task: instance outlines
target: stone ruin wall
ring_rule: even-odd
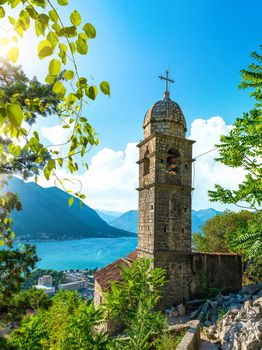
[[[212,253],[193,253],[191,259],[192,277],[190,286],[191,292],[191,298],[199,297],[199,293],[205,286],[205,285],[209,288],[217,288],[222,291],[239,291],[242,286],[242,269],[241,256],[234,254]]]

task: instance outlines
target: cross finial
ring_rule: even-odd
[[[169,99],[169,93],[170,95],[169,87],[169,83],[174,83],[174,80],[169,78],[169,72],[167,69],[165,73],[165,77],[164,77],[161,75],[159,76],[160,80],[165,80],[166,82],[166,87],[164,95],[164,99]]]

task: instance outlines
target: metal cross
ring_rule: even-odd
[[[165,80],[166,82],[166,92],[169,93],[169,83],[173,83],[175,82],[174,80],[169,78],[169,72],[170,71],[166,70],[166,73],[164,78],[162,75],[159,76],[160,80]]]

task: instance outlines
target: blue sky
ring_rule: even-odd
[[[98,84],[101,80],[108,80],[111,85],[111,97],[109,98],[101,94],[95,102],[91,102],[86,114],[99,136],[100,144],[88,154],[89,163],[98,152],[108,148],[123,160],[126,156],[125,152],[127,145],[137,143],[143,136],[142,123],[145,112],[153,103],[162,98],[165,84],[157,78],[159,74],[163,74],[168,67],[176,83],[171,87],[171,98],[179,103],[186,117],[189,135],[199,136],[198,130],[190,131],[191,122],[201,119],[208,120],[214,116],[219,116],[223,119],[211,121],[212,128],[224,132],[237,116],[250,108],[253,102],[249,97],[249,92],[237,89],[240,79],[239,71],[250,63],[249,53],[257,49],[261,43],[261,24],[262,2],[258,0],[205,1],[201,0],[168,0],[164,1],[150,0],[135,0],[131,1],[117,0],[99,0],[95,1],[83,0],[69,1],[70,6],[62,9],[63,16],[69,16],[72,10],[77,9],[81,14],[83,22],[92,22],[97,30],[97,38],[89,42],[89,54],[77,60],[81,72]],[[44,76],[44,62],[28,60],[27,54],[23,54],[20,61],[29,75]],[[38,128],[55,125],[57,120],[40,121]],[[205,138],[210,134],[210,129],[206,128]],[[109,205],[101,205],[101,209],[108,209]],[[203,200],[203,207],[208,204]],[[199,202],[196,208],[202,207]],[[114,190],[110,195],[115,195]]]
[[[247,93],[238,89],[240,78],[239,71],[250,62],[249,53],[257,49],[261,41],[261,21],[262,1],[230,0],[211,1],[167,0],[163,2],[158,0],[143,1],[139,0],[127,1],[121,0],[69,1],[70,6],[63,11],[68,15],[75,7],[79,10],[84,21],[89,21],[94,24],[97,30],[97,38],[89,43],[89,55],[78,60],[81,71],[88,76],[93,76],[95,81],[108,80],[111,84],[112,94],[110,100],[102,95],[86,112],[100,136],[100,147],[124,148],[127,140],[136,141],[142,137],[141,123],[146,110],[163,95],[164,85],[157,77],[170,67],[172,77],[176,80],[171,90],[171,96],[181,105],[189,125],[196,118],[201,117],[205,118],[219,114],[229,123],[252,105]],[[30,67],[30,72],[35,67]]]

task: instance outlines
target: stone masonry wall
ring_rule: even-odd
[[[233,254],[213,253],[192,253],[192,275],[190,288],[191,290],[191,297],[194,298],[199,296],[199,292],[206,285],[210,288],[214,287],[222,291],[230,290],[237,291],[241,289],[242,283],[242,271],[241,256]]]

